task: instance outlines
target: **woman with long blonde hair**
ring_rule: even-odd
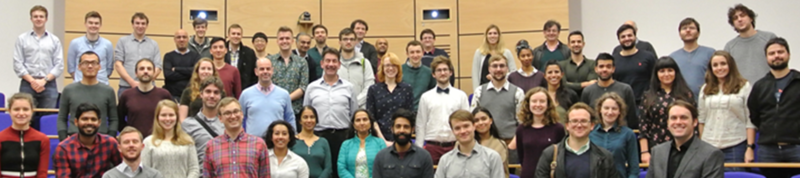
[[[544,149],[551,145],[558,143],[565,137],[566,133],[563,125],[558,122],[560,120],[556,110],[557,106],[554,101],[551,95],[548,94],[548,90],[542,87],[535,87],[527,92],[521,108],[517,116],[521,122],[516,131],[516,135],[514,143],[522,168],[522,172],[520,177],[534,177],[537,164]]]
[[[195,115],[199,111],[202,106],[202,100],[199,99],[200,91],[200,87],[201,81],[210,76],[219,77],[219,75],[213,62],[212,59],[204,57],[195,64],[192,77],[191,77],[189,86],[183,90],[181,97],[179,109],[179,121],[183,121],[187,117]],[[222,96],[226,96],[223,93]]]
[[[488,26],[484,35],[484,42],[476,51],[473,58],[472,77],[473,84],[472,88],[476,88],[481,85],[490,81],[488,77],[489,73],[489,58],[493,55],[503,55],[507,59],[515,59],[511,51],[504,47],[504,42],[501,37],[501,32],[498,26],[493,24]],[[516,63],[512,60],[507,60],[508,71],[516,71]]]
[[[199,177],[199,167],[197,153],[193,140],[188,134],[184,132],[177,118],[178,105],[174,101],[168,100],[162,100],[157,104],[153,124],[153,134],[144,139],[145,148],[141,151],[142,165],[158,170],[166,177]]]

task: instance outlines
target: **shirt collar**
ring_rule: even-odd
[[[566,138],[565,143],[565,149],[570,152],[574,153],[578,155],[580,155],[588,151],[589,150],[591,141],[587,141],[587,143],[576,150],[570,147],[568,143],[569,138]]]
[[[275,86],[274,84],[270,84],[269,87],[265,88],[263,88],[261,84],[257,83],[256,86],[256,87],[259,91],[267,93],[274,90]]]
[[[431,48],[433,49],[429,51],[425,51],[424,54],[434,54],[436,50],[435,46],[434,48]],[[424,47],[423,48],[424,50]]]
[[[223,137],[226,141],[230,142],[234,142],[241,141],[245,135],[245,133],[246,132],[242,131],[235,137],[237,138],[231,138],[228,134],[224,133],[223,132]]]
[[[606,132],[603,127],[602,124],[596,124],[595,128],[592,130]],[[611,130],[614,131],[615,131],[619,130],[620,126],[616,123],[612,124],[614,125]]]
[[[517,70],[518,73],[525,77],[529,77],[533,75],[539,71],[535,68],[534,67],[532,73],[528,74],[524,72],[524,70],[520,68],[520,69]]]
[[[297,55],[298,56],[300,55],[299,50],[300,49],[296,49],[292,50],[293,54]],[[306,56],[299,56],[302,58],[307,58],[309,55],[308,50],[305,55]]]
[[[121,164],[116,167],[116,169],[123,173],[130,173],[137,174],[141,172],[142,172],[143,166],[144,165],[140,162],[136,171],[134,173],[132,170],[128,165],[123,162]]]
[[[341,78],[341,77],[337,80],[336,84],[342,84],[343,82]],[[324,79],[322,80],[320,80],[320,84],[325,85],[327,85],[327,81],[326,83]]]
[[[49,31],[45,30],[43,36],[41,37],[48,36],[49,35]],[[34,30],[31,30],[30,33],[30,35],[35,36],[36,36],[36,34]]]
[[[490,82],[486,84],[489,86],[488,89],[491,90],[499,91],[504,90],[509,90],[509,85],[510,81],[509,83],[507,80],[505,80],[503,85],[501,89],[500,87],[499,89],[494,87],[494,85]]]
[[[682,145],[680,146],[680,150],[676,150],[678,149],[674,146],[678,145],[675,143],[675,139],[673,137],[672,144],[673,146],[670,148],[677,151],[684,152],[688,150],[692,143],[695,137],[693,136]]]
[[[78,145],[82,148],[90,149],[90,150],[98,147],[98,145],[102,142],[101,137],[102,136],[98,133],[99,134],[95,134],[95,142],[93,147],[91,148],[87,147],[82,143],[80,141],[78,137],[79,137],[79,134],[75,134],[74,137],[76,137],[75,140]]]
[[[417,152],[415,151],[417,151],[417,147],[412,143],[408,143],[412,145],[410,147],[405,153]],[[399,154],[399,151],[398,153],[397,149],[394,144],[391,146],[391,150],[390,152],[394,154]]]
[[[464,156],[469,157],[474,156],[479,153],[478,149],[482,149],[482,147],[476,140],[474,144],[470,155],[468,156],[463,154],[460,150],[460,146],[455,146],[456,154],[459,156]]]
[[[190,52],[191,51],[190,48],[187,47],[186,52],[182,52],[184,53],[181,52],[177,49],[174,51],[179,54],[184,55]]]

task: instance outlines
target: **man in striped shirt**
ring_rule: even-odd
[[[209,178],[222,177],[240,177],[263,178],[268,178],[270,174],[269,160],[267,153],[267,147],[264,141],[259,137],[245,133],[242,125],[243,117],[241,106],[236,98],[230,97],[226,97],[218,104],[217,109],[220,114],[220,121],[224,124],[225,128],[224,134],[216,137],[208,142],[203,165],[203,177]]]

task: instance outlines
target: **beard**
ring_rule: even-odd
[[[130,162],[135,161],[139,159],[141,155],[141,153],[137,153],[135,156],[129,157],[128,158],[127,154],[121,153],[124,160]]]
[[[355,49],[356,48],[351,48],[349,49],[344,47],[343,46],[342,51],[345,52],[349,53],[354,51]]]
[[[98,132],[98,127],[92,126],[84,126],[79,129],[79,134],[82,136],[95,136]],[[93,128],[93,132],[89,133],[84,130],[85,129],[82,129],[87,127],[91,127]]]
[[[608,81],[612,79],[612,75],[610,75],[606,77],[601,76],[599,77],[601,81]]]
[[[776,70],[782,70],[788,68],[788,62],[783,62],[778,64],[772,63],[770,63],[769,66],[771,69]]]
[[[582,53],[582,50],[569,50],[573,53],[572,54],[578,55]]]
[[[405,146],[409,144],[410,144],[411,133],[395,133],[394,136],[395,140],[395,144],[397,144],[401,146]]]
[[[622,49],[625,50],[629,50],[634,48],[636,44],[637,43],[633,42],[631,44],[627,46],[623,44],[621,44]]]
[[[492,77],[494,80],[501,81],[505,79],[506,77],[507,76],[503,74],[501,75],[492,75]],[[499,76],[501,77],[498,77]]]
[[[152,77],[149,75],[142,75],[141,77],[137,77],[141,83],[147,83],[152,82]]]

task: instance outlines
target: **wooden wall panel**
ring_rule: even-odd
[[[192,26],[192,22],[189,18],[190,10],[216,10],[218,15],[218,21],[209,21],[208,28],[207,26],[206,36],[217,36],[221,37],[225,36],[227,27],[225,23],[226,15],[225,2],[227,1],[221,0],[182,0],[183,14],[183,29],[186,29],[190,36],[195,34]],[[178,29],[171,29],[170,34],[174,34],[174,31]],[[229,22],[228,25],[233,24]]]
[[[337,36],[340,30],[349,26],[352,21],[358,19],[362,19],[366,21],[370,30],[366,33],[367,37],[374,36],[409,36],[414,35],[414,5],[412,0],[354,0],[342,1],[328,0],[322,2],[322,22],[329,28],[329,36]]]
[[[227,21],[229,25],[235,23],[242,25],[248,32],[244,36],[251,36],[258,31],[262,31],[271,36],[276,33],[278,28],[282,26],[287,26],[294,29],[295,34],[299,32],[297,25],[298,18],[302,12],[310,12],[313,22],[318,23],[320,18],[320,0],[270,0],[269,4],[261,0],[237,0],[235,1],[228,1],[227,7],[228,17]]]
[[[147,36],[151,39],[155,40],[159,44],[162,60],[164,55],[165,54],[172,51],[176,49],[174,41],[172,37],[154,36]],[[66,33],[64,37],[68,39],[62,41],[62,44],[65,50],[65,59],[64,57],[65,67],[64,74],[65,78],[71,78],[66,68],[67,63],[66,54],[67,49],[69,49],[69,44],[71,40],[84,35],[85,34],[70,33]],[[112,43],[113,47],[116,47],[118,39],[126,35],[102,35],[100,36],[107,39]],[[117,71],[113,71],[110,79],[119,79],[119,75],[118,75]],[[163,79],[163,72],[156,79]]]
[[[568,0],[494,0],[489,3],[485,1],[459,1],[459,11],[460,33],[484,33],[486,28],[491,24],[498,25],[502,31],[520,31],[541,30],[544,23],[548,20],[552,19],[560,22],[563,28],[569,28]]]
[[[89,0],[69,0],[65,5],[67,10],[65,14],[65,31],[85,31],[84,20],[86,13],[92,11],[98,11],[103,18],[103,23],[102,32],[129,33],[133,31],[131,23],[131,18],[134,13],[139,12],[143,12],[148,16],[149,22],[147,34],[172,34],[175,30],[180,28],[180,17],[181,1],[169,0],[137,0],[136,2],[120,0],[107,0],[103,1]]]

